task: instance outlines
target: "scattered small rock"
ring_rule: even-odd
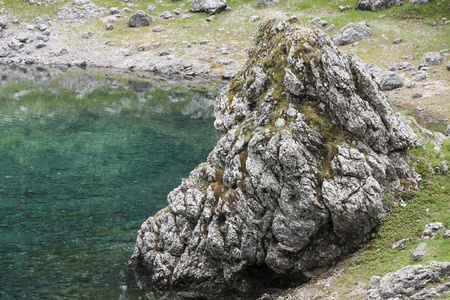
[[[414,57],[409,55],[405,55],[401,57],[401,59],[406,60],[414,60]]]
[[[209,43],[209,41],[207,40],[203,40],[199,42],[200,45],[204,45]]]
[[[408,243],[409,241],[409,239],[403,239],[401,240],[400,240],[394,243],[392,247],[392,249],[396,249],[397,248],[402,247]],[[370,282],[369,283],[370,285]]]
[[[412,98],[415,99],[421,98],[424,96],[422,94],[418,92],[414,92],[412,95]]]
[[[156,9],[156,6],[153,4],[150,5],[146,8],[150,11],[152,11]]]
[[[173,18],[173,16],[170,11],[164,11],[164,12],[160,14],[160,17],[163,19],[168,19]]]
[[[138,46],[138,51],[144,51],[146,50],[150,47],[150,43],[148,42],[141,44]]]
[[[447,174],[449,173],[449,169],[445,161],[441,161],[439,164],[439,169],[442,174]],[[448,229],[444,235],[444,239],[445,238],[445,234],[450,233],[450,232]]]
[[[403,86],[403,83],[401,77],[397,74],[393,72],[387,71],[383,71],[377,78],[379,82],[380,88],[382,90],[392,90],[399,87]]]
[[[82,34],[81,37],[82,38],[86,39],[90,39],[95,36],[95,33],[91,32],[86,32]]]
[[[108,30],[113,30],[113,28],[114,28],[112,24],[108,23],[105,25],[105,29]]]
[[[362,21],[358,23],[350,23],[346,25],[338,32],[333,36],[333,41],[336,45],[341,46],[345,45],[361,40],[370,36],[371,35],[371,31],[366,21]]]
[[[153,21],[150,15],[147,14],[141,10],[138,10],[131,16],[128,23],[129,25],[129,27],[140,27],[149,26],[152,22]]]
[[[393,6],[396,2],[396,0],[358,0],[355,9],[359,10],[363,10],[374,11],[374,12],[389,8]]]
[[[448,125],[446,131],[445,130],[444,135],[449,136],[450,136],[450,125]]]
[[[320,28],[324,27],[328,24],[327,21],[323,20],[322,21],[320,17],[315,17],[311,22],[310,20],[309,27],[312,28]]]
[[[425,250],[426,245],[425,243],[421,243],[414,251],[412,255],[412,260],[415,261],[422,260],[424,258],[425,254],[424,250]]]
[[[259,0],[257,4],[258,7],[267,7],[277,5],[275,4],[279,3],[279,0]]]
[[[234,78],[238,73],[238,71],[237,70],[234,70],[226,72],[222,75],[222,77],[225,81],[226,80],[230,80]]]
[[[399,70],[399,68],[397,64],[395,63],[391,65],[390,65],[388,69],[390,71],[394,71]]]
[[[217,15],[211,15],[213,16],[209,16],[206,20],[206,21],[210,22],[214,20],[215,20],[216,16]]]
[[[442,61],[442,58],[440,52],[428,52],[423,55],[421,60],[419,64],[419,69],[423,67],[426,67],[434,65],[441,65]]]
[[[351,6],[349,5],[345,5],[347,6],[339,6],[339,10],[342,12],[346,10],[352,9],[351,8]]]
[[[401,38],[396,38],[398,39],[394,39],[393,44],[399,44],[403,41],[402,40]]]
[[[176,15],[180,15],[182,12],[181,8],[177,8],[177,9],[172,10],[172,14]]]
[[[126,8],[123,8],[122,12],[127,13],[131,13],[131,9],[128,8],[128,7],[124,7]]]
[[[429,76],[427,76],[427,72],[423,71],[417,71],[419,72],[414,72],[412,75],[412,80],[416,81],[420,81],[425,79]]]
[[[109,11],[110,15],[120,14],[120,9],[117,7],[113,7],[109,9]]]
[[[447,70],[449,70],[450,72],[450,59],[447,64]]]
[[[329,32],[337,30],[337,27],[333,24],[331,24],[326,30],[326,32]]]
[[[191,17],[191,15],[185,14],[184,13],[181,17],[181,20],[185,20]]]
[[[192,0],[190,11],[195,12],[205,12],[208,14],[213,15],[219,13],[224,10],[227,6],[226,0]]]
[[[423,239],[427,239],[434,238],[434,237],[438,231],[443,230],[445,230],[445,227],[442,222],[433,222],[435,223],[430,223],[425,225],[425,228],[422,234],[421,238]]]
[[[163,26],[159,25],[155,26],[152,30],[154,32],[161,32],[165,30]]]
[[[258,21],[260,19],[259,16],[251,16],[248,20],[249,23],[252,23]]]
[[[123,52],[123,54],[125,57],[130,56],[132,55],[132,51],[129,49],[125,49]]]
[[[157,42],[153,44],[154,49],[155,48],[159,48],[161,45],[161,43],[159,42]]]

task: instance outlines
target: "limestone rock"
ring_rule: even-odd
[[[341,46],[349,44],[366,38],[371,35],[371,31],[366,21],[362,21],[358,23],[350,23],[345,26],[337,33],[333,37],[333,41],[336,45]]]
[[[392,7],[396,2],[396,0],[358,0],[358,1],[355,8],[359,10],[380,11],[380,10]]]
[[[140,27],[149,26],[152,22],[153,21],[151,17],[151,16],[140,10],[139,10],[132,14],[132,15],[130,18],[128,23],[129,27]]]
[[[440,52],[428,52],[423,55],[421,60],[419,64],[419,68],[426,67],[434,65],[441,65],[442,61],[442,58]]]
[[[266,286],[287,286],[308,281],[308,271],[320,267],[327,267],[364,245],[376,231],[386,214],[383,194],[395,192],[402,178],[416,185],[420,177],[409,168],[406,151],[416,143],[418,137],[401,114],[395,112],[360,59],[353,55],[344,55],[321,30],[305,27],[295,22],[272,19],[261,23],[255,44],[249,49],[249,60],[217,98],[215,109],[215,126],[222,136],[205,163],[201,164],[168,195],[168,206],[142,224],[130,262],[137,269],[144,268],[152,285],[163,288],[173,287],[218,293],[230,291],[247,291]],[[182,72],[184,61],[160,61],[154,72],[161,72],[165,69]]]
[[[398,74],[388,71],[386,71],[381,73],[379,77],[377,78],[379,82],[381,91],[382,90],[392,90],[403,86],[403,82],[401,78]]]
[[[58,19],[65,23],[76,24],[83,24],[85,21],[93,19],[98,17],[104,13],[105,9],[98,6],[92,2],[88,0],[75,0],[65,5],[59,9],[58,14]]]
[[[190,11],[195,12],[205,12],[212,15],[215,14],[219,13],[224,10],[227,6],[226,0],[193,0],[191,6]]]
[[[436,222],[432,223],[426,224],[423,232],[421,238],[424,239],[429,239],[434,238],[434,237],[438,231],[446,230],[445,229],[445,227],[443,223],[441,222]],[[448,173],[448,169],[447,167],[447,171]],[[444,163],[446,162],[444,161],[443,161]]]
[[[422,260],[424,258],[425,254],[424,250],[425,250],[426,245],[425,243],[421,243],[414,251],[412,255],[412,260],[415,261]]]
[[[168,19],[173,18],[173,16],[170,11],[164,11],[164,12],[160,14],[160,17],[163,19]]]
[[[257,6],[260,7],[267,7],[277,5],[275,4],[279,3],[279,0],[260,0],[257,2]]]
[[[440,278],[450,273],[450,262],[432,262],[429,266],[417,265],[408,266],[401,269],[394,273],[389,273],[380,280],[369,285],[367,290],[365,293],[365,300],[399,299],[406,299],[403,297],[411,297],[409,299],[432,299],[437,297],[435,288],[425,289],[424,288],[427,284],[439,282]]]

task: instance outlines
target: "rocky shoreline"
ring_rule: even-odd
[[[115,42],[107,42],[102,44],[95,41],[95,33],[89,32],[83,34],[78,39],[85,40],[90,39],[88,48],[78,42],[73,40],[73,36],[68,33],[67,26],[76,26],[92,18],[98,18],[106,9],[98,7],[90,1],[79,0],[72,2],[77,9],[76,13],[68,11],[61,15],[58,20],[52,19],[47,15],[37,16],[30,20],[19,20],[7,8],[3,7],[0,16],[0,65],[38,65],[63,68],[72,67],[84,69],[88,68],[103,69],[115,69],[117,73],[136,72],[145,73],[149,75],[188,80],[195,80],[221,81],[233,78],[240,65],[234,65],[232,69],[227,62],[218,65],[211,60],[207,59],[201,64],[197,59],[188,60],[175,57],[170,50],[165,52],[145,51],[148,47],[135,49],[129,45],[122,47]],[[81,19],[78,10],[84,12]],[[214,69],[210,69],[212,64],[216,64]]]

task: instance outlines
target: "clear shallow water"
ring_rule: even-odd
[[[137,231],[144,220],[166,206],[166,195],[199,163],[205,160],[218,138],[213,126],[212,116],[215,92],[180,84],[172,85],[160,81],[148,82],[126,79],[119,79],[83,74],[63,74],[59,71],[0,68],[0,295],[0,299],[137,299],[143,296],[126,264],[133,251]]]

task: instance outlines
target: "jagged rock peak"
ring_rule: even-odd
[[[418,140],[407,120],[393,109],[362,62],[355,55],[345,56],[322,31],[303,27],[294,18],[290,20],[273,19],[261,23],[256,41],[250,51],[249,60],[232,82],[222,92],[215,107],[216,127],[223,135],[205,163],[193,170],[188,178],[168,195],[169,206],[143,223],[139,232],[131,263],[146,270],[149,280],[160,287],[174,287],[215,292],[223,292],[228,290],[247,291],[263,286],[285,286],[309,280],[308,272],[316,268],[328,266],[365,244],[377,229],[385,215],[384,193],[394,191],[403,179],[416,184],[420,177],[408,168],[406,150]]]

